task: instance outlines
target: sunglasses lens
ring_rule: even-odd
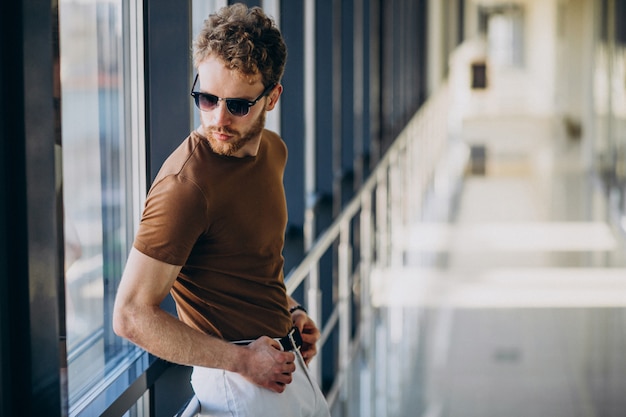
[[[218,103],[218,97],[214,96],[215,95],[200,93],[194,95],[197,107],[201,110],[205,111],[210,110],[216,107]]]
[[[217,107],[219,102],[221,99],[214,95],[206,93],[194,92],[192,94],[195,100],[195,103],[198,108],[203,111],[209,111]],[[251,102],[241,99],[225,99],[226,105],[228,110],[232,115],[241,117],[247,115],[251,106]]]
[[[247,101],[236,99],[227,99],[226,104],[229,112],[235,116],[243,116],[247,115],[250,107]]]

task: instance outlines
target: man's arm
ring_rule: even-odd
[[[269,337],[262,337],[246,347],[237,346],[205,334],[190,327],[160,308],[161,303],[170,290],[181,268],[154,259],[133,248],[130,253],[116,297],[113,316],[113,325],[115,333],[167,361],[186,365],[219,368],[239,373],[251,382],[277,392],[283,392],[286,384],[290,383],[292,379],[291,374],[295,369],[293,353],[280,351],[279,343]]]

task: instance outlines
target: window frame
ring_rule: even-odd
[[[143,208],[146,192],[163,161],[191,130],[191,102],[188,97],[191,69],[190,56],[187,49],[190,37],[190,5],[160,0],[136,0],[129,4],[123,3],[123,27],[130,32],[123,35],[125,46],[130,48],[129,55],[130,61],[124,68],[124,85],[126,109],[127,125],[123,127],[132,137],[128,149],[132,155],[126,168],[132,177],[131,194],[126,196],[132,205],[132,217],[129,221],[133,226],[129,238],[132,243]],[[70,416],[92,415],[115,416],[123,414],[140,401],[145,401],[146,392],[151,405],[158,401],[160,406],[150,406],[150,416],[172,415],[191,394],[191,388],[181,389],[173,395],[162,396],[166,400],[155,398],[154,391],[160,385],[166,385],[176,381],[177,386],[189,385],[189,370],[185,367],[170,364],[140,349],[132,350],[93,387],[70,408]],[[111,328],[111,309],[120,277],[109,286],[104,296],[105,320],[103,335],[105,339],[115,337]],[[174,313],[174,305],[169,296],[163,307],[170,312]]]

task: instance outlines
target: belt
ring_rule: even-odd
[[[302,345],[302,338],[299,330],[297,327],[293,327],[287,335],[281,338],[277,338],[273,339],[280,343],[283,350],[288,351],[299,350]],[[255,340],[242,340],[240,341],[235,341],[230,343],[242,346],[248,345]]]

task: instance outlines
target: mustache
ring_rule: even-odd
[[[228,127],[215,128],[209,127],[209,132],[211,133],[226,134],[230,135],[234,135],[238,133],[236,130],[228,128]]]

